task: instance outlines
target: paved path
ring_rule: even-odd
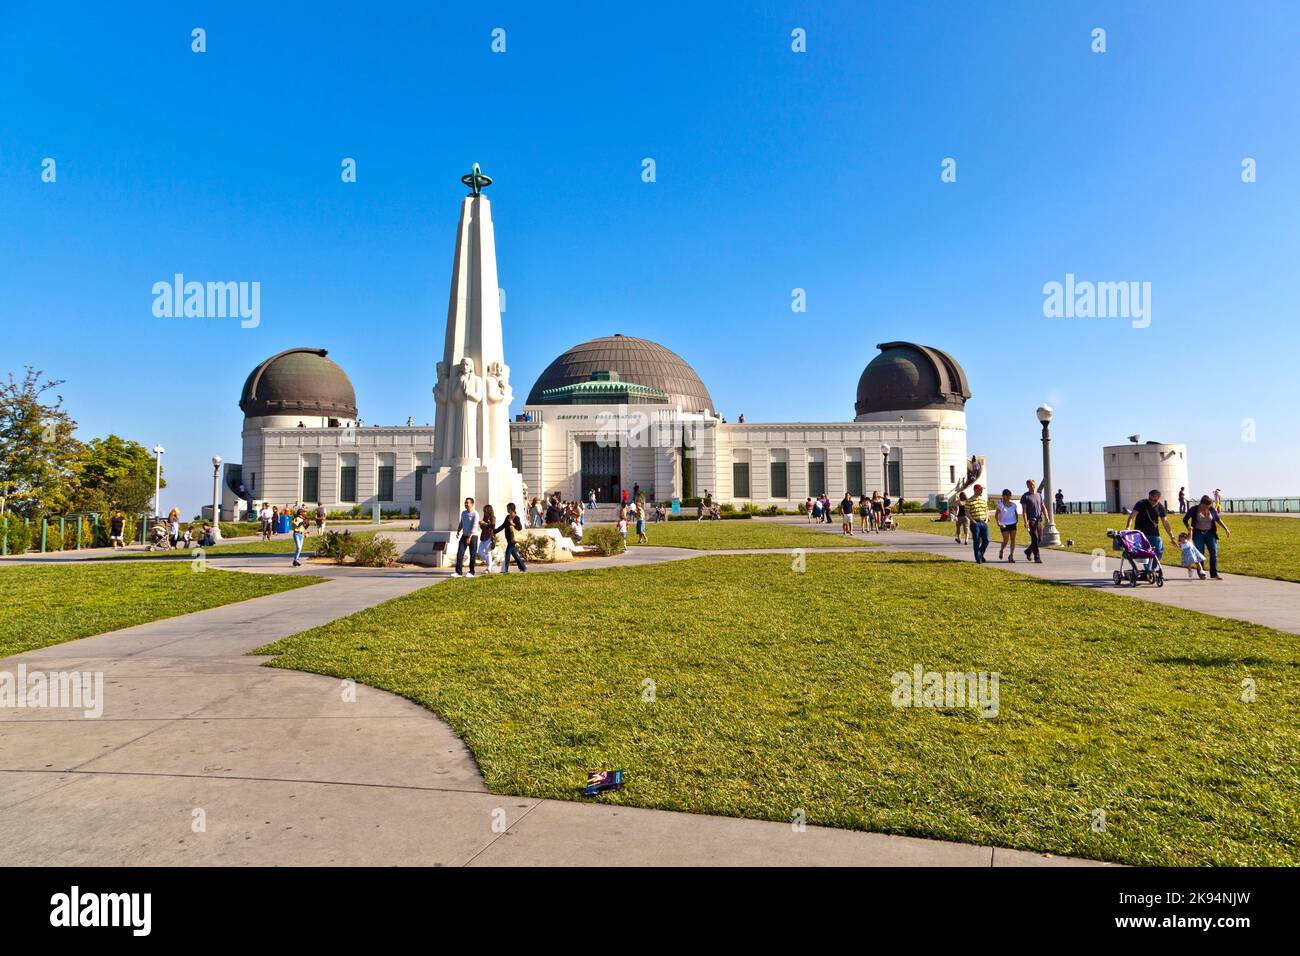
[[[1183,567],[1166,565],[1166,585],[1162,588],[1141,584],[1136,587],[1114,585],[1111,573],[1121,565],[1109,552],[1097,567],[1093,555],[1046,548],[1041,565],[1024,561],[1022,544],[1015,563],[997,561],[997,544],[994,540],[987,554],[986,568],[1006,570],[1059,583],[1073,585],[1212,615],[1245,621],[1300,634],[1300,584],[1226,573],[1220,581],[1188,579]],[[952,538],[922,532],[893,531],[869,536],[889,551],[908,551],[942,555],[967,562],[974,561],[971,546],[957,544]],[[809,526],[839,538],[842,533],[838,525],[822,525]],[[801,519],[786,519],[789,524]]]
[[[354,702],[344,701],[343,682],[324,676],[260,667],[264,658],[243,656],[257,646],[449,578],[447,573],[423,569],[375,570],[312,565],[296,571],[280,556],[209,559],[211,568],[326,575],[328,582],[0,659],[0,669],[102,671],[106,702],[99,720],[68,711],[0,709],[0,840],[6,865],[618,865],[1042,865],[1087,863],[1019,851],[810,826],[796,833],[790,824],[488,794],[473,757],[445,723],[423,708],[383,691],[357,686]],[[547,571],[689,559],[702,553],[669,548],[636,548],[621,558],[584,560],[580,564],[534,566]],[[473,582],[451,581],[449,587],[475,587]]]

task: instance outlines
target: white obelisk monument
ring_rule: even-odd
[[[508,503],[515,502],[521,514],[525,511],[521,476],[511,465],[508,415],[512,394],[504,353],[496,258],[490,202],[481,190],[493,182],[474,164],[472,172],[461,179],[472,191],[462,200],[442,359],[437,365],[433,465],[424,485],[419,538],[409,557],[422,563],[444,566],[454,559],[456,531],[465,498],[475,498],[475,509],[481,514],[484,506],[491,503],[501,523]]]

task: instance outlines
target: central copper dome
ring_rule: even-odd
[[[574,346],[556,358],[541,374],[529,394],[526,405],[568,404],[564,397],[548,398],[543,393],[549,390],[591,381],[596,373],[614,372],[621,382],[663,391],[667,403],[680,405],[685,412],[697,412],[703,409],[714,410],[713,402],[704,384],[692,368],[677,354],[653,341],[617,334],[587,341]]]

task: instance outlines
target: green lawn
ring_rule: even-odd
[[[1220,567],[1223,572],[1300,582],[1300,518],[1247,515],[1225,515],[1224,520],[1233,533],[1230,538],[1220,534]],[[1107,529],[1123,529],[1125,520],[1122,514],[1061,515],[1056,518],[1064,550],[1088,553],[1100,547],[1110,553],[1111,544],[1105,533]],[[933,515],[906,515],[899,526],[906,530],[952,535],[954,525],[932,522]],[[1170,525],[1176,535],[1184,530],[1180,516],[1170,515]],[[1166,563],[1179,565],[1179,558],[1171,552],[1166,538]],[[990,525],[991,539],[995,549],[1000,536],[996,528]],[[1022,526],[1018,536],[1018,544],[1022,549],[1027,540]],[[1073,539],[1074,546],[1066,546],[1065,541]]]
[[[143,623],[304,586],[323,580],[319,577],[240,574],[209,569],[201,573],[191,570],[189,563],[129,564],[104,565],[83,562],[67,565],[0,565],[0,657]]]
[[[1142,864],[1300,864],[1300,670],[1300,645],[1294,635],[1171,608],[1135,615],[1130,599],[1062,586],[931,556],[863,554],[808,554],[805,573],[793,573],[789,555],[711,556],[663,565],[526,575],[441,584],[255,651],[280,655],[273,665],[356,679],[423,703],[449,722],[473,750],[493,792],[576,800],[587,770],[618,767],[628,772],[626,790],[601,799],[637,806],[783,820],[802,808],[809,823],[981,843]],[[919,664],[928,670],[1000,672],[1000,714],[984,720],[971,711],[891,707],[891,675]],[[1240,700],[1247,676],[1258,684],[1257,703]],[[655,702],[642,700],[647,679],[656,682]],[[1097,809],[1105,811],[1104,833],[1091,829]]]
[[[861,533],[848,538],[840,534],[826,534],[805,526],[743,519],[714,521],[675,521],[647,524],[646,530],[650,545],[707,550],[762,548],[805,548],[859,546],[875,546],[876,542],[868,541]],[[636,546],[635,526],[629,528],[629,546]]]

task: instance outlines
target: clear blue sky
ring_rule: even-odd
[[[633,4],[620,11],[600,5],[168,3],[5,5],[0,21],[0,373],[31,363],[58,377],[83,438],[111,432],[168,448],[169,504],[195,511],[210,493],[210,455],[240,458],[238,389],[256,362],[288,346],[324,346],[352,377],[366,422],[427,421],[445,311],[461,176],[475,160],[491,175],[501,281],[507,293],[506,350],[520,399],[549,359],[581,339],[617,332],[659,340],[694,364],[729,420],[851,420],[856,380],[880,342],[905,338],[951,350],[971,377],[970,450],[988,455],[997,485],[1040,473],[1035,405],[1054,403],[1056,480],[1070,498],[1102,497],[1101,446],[1129,435],[1188,443],[1193,490],[1300,495],[1300,458],[1289,432],[1297,368],[1300,255],[1300,3]],[[261,326],[242,330],[234,319],[155,319],[150,286],[180,272],[193,279],[261,282]],[[1082,279],[1152,283],[1152,325],[1135,330],[1127,319],[1044,319],[1042,286],[1069,273]],[[340,182],[342,157],[358,160],[358,183]],[[1258,183],[1241,183],[1242,158],[1258,161]],[[939,182],[944,157],[957,159],[958,182]],[[1092,28],[1107,29],[1107,53],[1090,52]],[[190,52],[192,28],[206,28],[208,52]],[[807,54],[790,51],[793,28],[807,30]],[[58,182],[41,183],[43,158],[57,160]],[[807,289],[807,313],[790,311],[794,287]],[[642,158],[656,159],[657,183],[641,182]],[[506,53],[489,49],[495,27],[506,29]],[[1257,441],[1241,441],[1245,418],[1255,420]]]

